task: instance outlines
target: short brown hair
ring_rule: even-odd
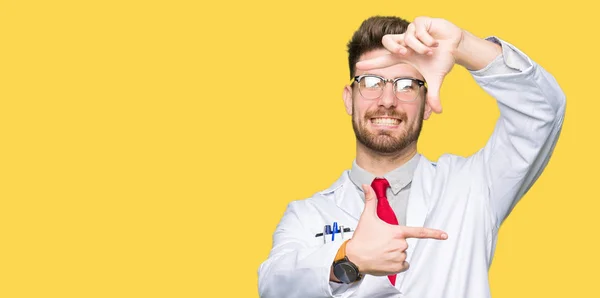
[[[390,16],[374,16],[365,20],[354,33],[351,40],[348,42],[347,46],[350,75],[351,80],[355,75],[355,65],[362,54],[370,51],[383,48],[382,39],[385,34],[401,34],[405,32],[410,23],[406,20],[398,17]]]

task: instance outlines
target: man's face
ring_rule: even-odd
[[[346,86],[344,90],[344,99],[347,112],[352,116],[353,128],[357,139],[360,143],[373,151],[386,154],[399,152],[416,143],[420,133],[423,120],[429,118],[431,110],[425,103],[424,96],[425,92],[424,87],[420,87],[417,99],[411,102],[405,102],[399,101],[394,92],[393,84],[386,83],[382,95],[376,99],[366,99],[360,94],[358,84],[354,82],[353,86]],[[397,64],[390,67],[365,71],[357,70],[355,75],[368,74],[377,75],[389,79],[400,77],[409,77],[423,80],[423,78],[414,67],[408,64]],[[365,53],[359,60],[364,60],[390,54],[387,50],[382,49]]]

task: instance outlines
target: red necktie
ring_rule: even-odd
[[[386,196],[386,189],[390,186],[388,181],[384,178],[375,178],[371,185],[376,195],[377,199],[377,213],[381,220],[385,221],[386,223],[394,225],[398,225],[398,221],[393,210],[390,205],[388,200]],[[396,275],[389,275],[388,277],[392,284],[395,285]]]

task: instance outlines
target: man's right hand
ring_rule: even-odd
[[[391,225],[381,220],[377,214],[377,199],[374,191],[371,186],[364,184],[363,188],[365,195],[365,207],[356,228],[352,238],[347,244],[346,249],[346,254],[349,260],[357,266],[362,274],[369,274],[377,276],[383,276],[400,273],[408,269],[409,265],[406,261],[407,238],[425,238],[441,240],[447,239],[447,235],[443,231],[420,227],[411,227],[396,225]]]

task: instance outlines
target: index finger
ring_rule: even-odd
[[[383,68],[397,64],[405,60],[399,57],[392,54],[386,54],[388,55],[383,55],[375,58],[361,61],[357,62],[356,67],[358,69],[366,71],[366,70],[370,70],[374,69]]]
[[[382,39],[382,43],[385,48],[389,51],[393,53],[404,54],[406,54],[408,51],[404,42],[404,34],[387,34],[389,35],[385,35]]]
[[[401,233],[404,238],[411,238],[432,239],[445,240],[449,237],[445,232],[440,230],[421,227],[411,227],[401,226]]]

